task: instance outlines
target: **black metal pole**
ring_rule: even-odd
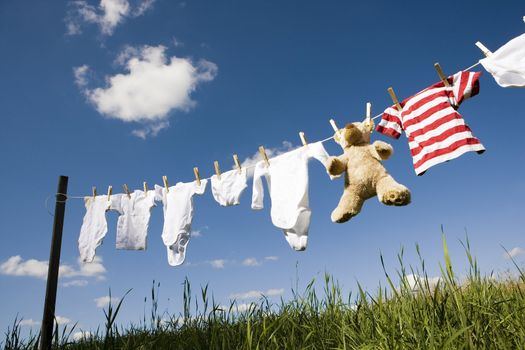
[[[49,262],[46,290],[41,330],[40,345],[39,350],[51,350],[53,329],[55,314],[55,310],[59,268],[61,249],[65,207],[67,198],[67,194],[68,176],[60,176],[58,184],[52,238]]]

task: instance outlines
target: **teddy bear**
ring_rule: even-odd
[[[331,214],[331,221],[338,223],[346,222],[359,213],[365,200],[377,195],[379,201],[386,205],[403,206],[409,204],[411,199],[411,194],[408,188],[398,183],[386,170],[381,161],[389,158],[393,153],[393,147],[388,143],[381,141],[376,141],[370,145],[370,135],[373,129],[373,124],[371,120],[366,119],[362,122],[356,122],[348,124],[343,128],[338,130],[334,137],[335,141],[340,144],[344,151],[343,155],[329,157],[326,164],[327,169],[330,175],[335,176],[345,173],[344,184],[344,191],[338,205]]]

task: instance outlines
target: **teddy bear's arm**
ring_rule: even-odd
[[[343,156],[345,155],[342,155],[338,157],[333,156],[329,157],[326,163],[326,167],[330,175],[335,176],[342,174],[346,169],[347,159]]]
[[[374,147],[382,160],[387,160],[393,153],[393,147],[389,144],[385,142],[377,140],[373,144]]]

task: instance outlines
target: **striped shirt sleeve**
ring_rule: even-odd
[[[397,139],[399,138],[402,132],[401,113],[397,110],[395,106],[391,106],[386,109],[383,113],[380,123],[376,127],[376,131],[390,137]]]
[[[474,72],[462,71],[454,74],[453,79],[453,92],[456,102],[457,107],[465,100],[478,94],[479,92],[479,79],[481,72]]]

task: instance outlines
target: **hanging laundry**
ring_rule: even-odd
[[[398,110],[395,105],[388,108],[384,111],[381,121],[376,128],[377,131],[391,137],[398,139],[404,130],[407,136],[416,174],[423,175],[430,167],[456,158],[467,152],[474,151],[480,154],[486,149],[473,134],[461,115],[456,110],[464,100],[476,95],[479,91],[479,78],[480,72],[472,72],[462,71],[447,79],[452,86],[446,88],[442,80],[413,96],[408,98],[401,103],[402,109]]]
[[[166,246],[169,265],[174,266],[180,265],[184,262],[186,249],[188,243],[191,237],[191,227],[193,216],[193,194],[203,195],[208,180],[202,178],[200,186],[196,182],[186,183],[179,182],[174,186],[169,187],[167,192],[166,188],[155,185],[156,199],[162,200],[164,213],[164,223],[162,236],[163,241]]]
[[[487,57],[479,61],[487,71],[492,74],[492,75],[498,84],[503,87],[525,87],[525,33],[511,40]]]
[[[84,197],[84,202],[86,211],[81,228],[78,243],[80,257],[82,262],[92,262],[95,256],[96,249],[102,242],[107,232],[107,223],[105,214],[111,208],[113,196],[112,195],[109,201],[107,195],[94,196]]]
[[[113,202],[111,209],[118,211],[120,215],[117,222],[116,249],[137,250],[145,250],[148,227],[150,219],[151,209],[155,204],[155,191],[148,191],[146,195],[143,191],[136,190],[129,195],[123,194],[114,195],[115,199]]]
[[[238,169],[233,170],[220,174],[220,180],[216,174],[211,177],[211,186],[214,199],[222,206],[227,206],[238,205],[240,202],[240,198],[242,194],[247,187],[247,173],[245,168],[242,168],[240,174]]]
[[[255,167],[253,183],[252,209],[258,210],[263,208],[264,191],[262,181],[263,175],[266,179],[271,200],[271,218],[274,225],[283,230],[286,240],[294,250],[301,251],[306,249],[311,213],[309,206],[308,189],[308,160],[313,157],[324,165],[329,156],[321,142],[316,142],[278,156],[269,160],[269,166],[263,161],[258,162]]]

